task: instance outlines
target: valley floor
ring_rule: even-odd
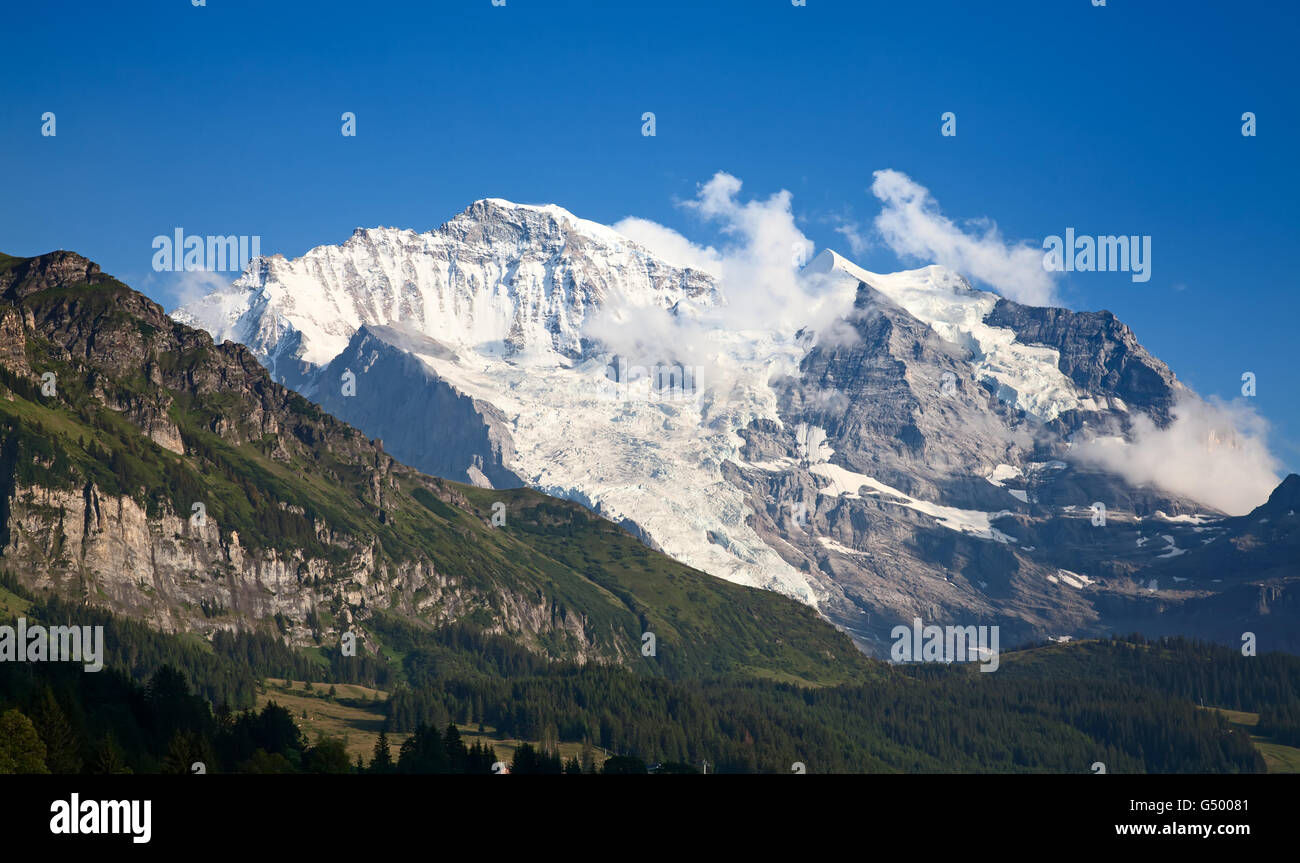
[[[343,740],[350,762],[359,757],[369,763],[385,721],[381,706],[388,699],[388,691],[353,684],[312,682],[310,692],[304,681],[287,681],[281,678],[266,678],[257,696],[256,707],[259,711],[268,703],[273,702],[290,711],[306,740],[315,742],[324,736]],[[467,747],[477,743],[491,747],[501,761],[512,762],[518,748],[525,743],[541,749],[541,741],[526,741],[500,734],[491,725],[467,726],[459,731]],[[561,742],[554,748],[564,761],[581,757],[582,744],[574,742]],[[412,735],[400,732],[389,732],[387,736],[391,751],[395,757],[402,745]],[[598,767],[610,757],[599,747],[593,747],[592,757]],[[332,688],[336,692],[333,697],[327,695]]]
[[[1242,711],[1217,708],[1207,708],[1225,716],[1234,727],[1250,734],[1250,739],[1265,760],[1268,773],[1276,773],[1291,774],[1300,773],[1300,748],[1290,746],[1274,742],[1271,738],[1258,735],[1252,732],[1259,722],[1259,714]]]

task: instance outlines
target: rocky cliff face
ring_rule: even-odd
[[[1217,548],[1232,548],[1234,524],[1193,501],[1074,462],[1070,436],[1085,426],[1123,431],[1139,410],[1167,425],[1170,407],[1183,387],[1113,316],[990,302],[959,281],[937,296],[924,286],[942,282],[930,272],[910,282],[833,262],[828,269],[859,281],[855,308],[847,318],[857,337],[812,346],[796,374],[781,381],[781,423],[756,423],[745,432],[747,451],[763,454],[737,470],[734,482],[750,489],[760,533],[805,571],[820,573],[831,594],[821,607],[826,615],[877,654],[887,649],[886,628],[911,617],[969,623],[998,622],[1009,641],[1126,631],[1211,635],[1222,640],[1241,620],[1242,596],[1221,567],[1204,565]],[[1284,573],[1258,550],[1283,551],[1300,533],[1300,521],[1293,519],[1235,568],[1239,578],[1259,587],[1271,576],[1296,579],[1294,561]],[[1257,608],[1253,626],[1270,631],[1272,647],[1300,648],[1278,625],[1263,625]],[[788,518],[792,504],[806,512],[801,525]],[[960,304],[973,304],[982,318],[953,310]]]
[[[944,487],[954,474],[989,475],[998,464],[1026,462],[1031,454],[1033,431],[1029,422],[997,398],[996,388],[973,371],[964,352],[867,283],[858,282],[855,306],[848,319],[857,338],[813,346],[803,359],[798,374],[782,382],[781,420],[789,430],[804,426],[821,429],[824,444],[840,456],[835,460],[851,470],[872,474],[893,487],[932,500],[943,499],[956,505],[988,505],[992,499],[983,482],[966,491]]]
[[[601,655],[579,614],[553,620],[542,599],[500,586],[476,586],[440,569],[430,556],[414,554],[397,559],[363,529],[347,533],[320,516],[310,520],[317,549],[267,547],[225,524],[220,502],[195,500],[205,511],[200,520],[182,502],[141,499],[135,486],[106,492],[97,481],[16,483],[11,476],[5,490],[3,563],[26,584],[98,603],[174,632],[211,632],[281,615],[294,642],[311,643],[325,634],[334,638],[374,610],[392,610],[435,623],[459,620],[477,611],[492,611],[490,628],[568,643],[579,660]],[[34,373],[31,363],[56,370],[55,393],[43,398],[54,409],[84,399],[78,411],[92,423],[114,415],[172,454],[186,455],[185,437],[174,418],[178,401],[219,403],[222,411],[194,416],[187,437],[203,446],[265,441],[269,458],[290,466],[311,459],[337,476],[355,468],[360,489],[380,521],[392,518],[402,483],[416,477],[374,444],[270,381],[264,369],[242,346],[213,344],[209,335],[173,324],[156,305],[100,272],[98,266],[68,251],[23,262],[0,275],[6,303],[0,310],[6,336],[4,367],[20,381]],[[7,438],[11,460],[23,455],[16,436]],[[432,484],[428,488],[454,505],[455,493]],[[6,386],[2,398],[16,408],[22,397]],[[281,501],[273,505],[302,517],[303,508]],[[145,459],[161,459],[161,454],[142,444]]]
[[[581,614],[556,618],[547,602],[519,591],[480,589],[440,569],[429,559],[385,561],[374,547],[337,546],[346,556],[340,561],[242,544],[237,532],[224,536],[215,521],[201,526],[170,513],[151,518],[131,497],[103,496],[93,483],[82,490],[53,490],[38,485],[16,488],[9,499],[8,540],[0,555],[26,586],[82,600],[143,621],[163,631],[207,635],[218,629],[236,630],[279,617],[283,632],[298,646],[337,642],[344,631],[365,632],[365,621],[376,609],[401,614],[435,625],[461,621],[490,609],[486,631],[517,636],[536,646],[541,639],[572,645],[567,657],[581,662],[622,658],[597,648]]]
[[[37,482],[21,482],[10,472],[5,484],[3,564],[30,586],[80,598],[147,621],[167,631],[211,632],[281,615],[291,639],[303,645],[337,636],[374,610],[386,609],[440,624],[490,610],[490,628],[567,643],[582,661],[603,654],[579,613],[555,620],[535,594],[498,585],[475,585],[442,570],[427,553],[395,554],[364,530],[344,530],[319,514],[306,519],[304,507],[280,500],[267,505],[307,523],[316,548],[268,548],[267,537],[245,537],[224,518],[222,490],[196,484],[193,504],[204,508],[200,517],[186,501],[153,498],[130,478],[107,491],[95,477],[41,476],[41,453],[30,453],[19,433],[6,436],[6,469],[22,472],[20,461],[30,458]],[[45,422],[68,421],[67,412],[86,422],[77,446],[107,425],[106,443],[120,443],[121,424],[133,427],[158,448],[131,440],[142,460],[170,464],[162,452],[193,457],[210,447],[263,442],[268,459],[289,467],[313,461],[328,476],[353,480],[381,523],[395,517],[404,484],[417,478],[373,443],[274,383],[241,345],[214,345],[206,334],[174,325],[158,306],[102,274],[96,265],[68,252],[19,263],[0,275],[5,305],[0,307],[0,329],[6,333],[4,367],[12,376],[0,395],[14,410],[22,408],[22,389],[41,406],[19,414],[33,430],[62,443]],[[20,383],[34,375],[33,365],[54,370],[50,395]],[[456,493],[435,483],[425,487],[454,506]],[[209,400],[221,409],[179,416]]]
[[[1029,307],[1000,298],[986,319],[988,325],[1012,329],[1022,343],[1048,346],[1059,353],[1059,369],[1085,392],[1108,392],[1141,409],[1164,427],[1170,420],[1170,410],[1182,386],[1163,362],[1149,354],[1129,328],[1109,312],[1081,312],[1049,307]]]
[[[343,352],[305,383],[303,392],[330,413],[350,423],[367,422],[367,432],[383,440],[387,450],[426,473],[490,488],[507,488],[523,486],[523,481],[506,466],[514,459],[513,444],[504,415],[494,405],[461,393],[418,360],[415,354],[454,357],[450,349],[425,336],[389,327],[370,325],[360,327]]]
[[[303,618],[322,597],[310,585],[331,571],[324,560],[281,559],[277,553],[243,548],[237,533],[223,537],[215,521],[200,526],[169,512],[153,519],[129,496],[104,496],[93,483],[80,490],[55,490],[38,486],[16,488],[11,499],[10,540],[3,550],[6,561],[21,562],[25,580],[30,586],[105,604],[117,611],[145,620],[166,631],[201,631],[246,618],[270,617],[280,611]],[[371,581],[371,572],[358,560],[358,586]],[[201,609],[213,609],[217,622],[193,614]]]

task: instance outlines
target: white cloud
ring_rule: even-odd
[[[848,243],[851,253],[855,256],[860,256],[869,250],[872,244],[869,238],[857,222],[848,221],[840,224],[833,229],[844,237]]]
[[[783,190],[764,199],[741,200],[741,180],[720,171],[699,187],[694,198],[679,205],[717,228],[719,239],[716,246],[698,245],[678,232],[644,219],[626,218],[613,227],[671,264],[695,267],[715,277],[716,293],[668,310],[642,304],[645,298],[613,296],[587,319],[582,332],[631,364],[675,363],[695,368],[701,388],[718,392],[761,390],[773,380],[795,372],[804,348],[793,336],[804,327],[821,339],[847,343],[857,333],[838,319],[852,311],[856,286],[846,280],[832,280],[823,275],[801,274],[800,269],[813,255],[813,244],[796,225],[790,192]]]
[[[726,303],[723,312],[726,325],[732,329],[784,329],[792,323],[802,326],[826,322],[824,298],[811,293],[809,284],[799,276],[799,267],[811,258],[815,245],[796,225],[791,205],[792,195],[784,189],[765,199],[740,200],[741,180],[724,172],[720,172],[700,187],[696,199],[682,204],[704,219],[717,224],[723,236],[730,240],[721,252],[719,284]]]
[[[779,333],[789,337],[802,327],[847,339],[837,319],[852,310],[853,286],[828,291],[826,279],[801,275],[799,268],[811,258],[815,245],[796,225],[790,192],[782,190],[765,199],[740,200],[741,180],[720,171],[698,188],[696,197],[680,205],[716,226],[723,240],[720,248],[698,245],[676,231],[645,219],[628,217],[613,227],[669,263],[697,268],[715,277],[718,288],[717,303],[701,303],[676,314],[661,310],[612,304],[589,318],[583,332],[603,342],[611,350],[643,363],[667,359],[709,365],[717,358],[719,337],[747,332]]]
[[[626,217],[612,226],[616,231],[643,246],[665,262],[674,266],[700,270],[716,277],[721,273],[721,257],[715,248],[698,246],[676,231],[649,220],[636,217]]]
[[[1244,402],[1205,401],[1190,392],[1183,395],[1172,410],[1173,422],[1162,430],[1143,414],[1136,415],[1131,444],[1116,438],[1098,438],[1075,446],[1071,452],[1081,461],[1118,473],[1134,485],[1153,485],[1173,493],[1183,495],[1232,515],[1242,515],[1264,502],[1279,482],[1279,462],[1270,453],[1266,442],[1268,423]]]
[[[900,257],[916,259],[924,263],[936,263],[979,280],[1009,299],[1032,305],[1056,304],[1054,275],[1043,267],[1043,249],[1025,243],[1009,244],[1003,240],[995,224],[988,222],[975,223],[981,230],[969,234],[942,213],[928,190],[903,173],[892,170],[875,171],[871,191],[884,205],[874,225],[886,243]]]
[[[152,273],[145,283],[171,300],[173,313],[181,307],[228,287],[231,281],[239,276],[238,272],[221,272],[206,270],[183,270],[172,272]]]

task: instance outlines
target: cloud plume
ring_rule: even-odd
[[[1213,507],[1231,515],[1242,515],[1264,502],[1279,482],[1279,462],[1270,452],[1266,440],[1268,429],[1266,421],[1243,402],[1206,401],[1189,392],[1182,396],[1172,410],[1173,422],[1162,430],[1143,414],[1136,417],[1131,443],[1114,438],[1098,438],[1075,446],[1072,452],[1079,460],[1119,474],[1135,485],[1153,485]]]
[[[935,263],[979,280],[1009,299],[1029,305],[1056,305],[1054,275],[1044,268],[1042,250],[1026,243],[1015,244],[1004,241],[995,223],[985,222],[981,231],[968,232],[943,214],[929,190],[897,170],[875,171],[871,191],[882,203],[883,207],[874,224],[885,243],[901,258],[916,260],[926,264]]]
[[[742,180],[721,171],[699,186],[695,197],[679,205],[718,230],[718,246],[699,245],[676,231],[641,218],[626,217],[613,227],[672,265],[692,267],[714,276],[718,290],[716,300],[675,311],[619,305],[616,298],[608,307],[590,317],[583,333],[637,363],[669,360],[708,368],[709,384],[725,385],[732,376],[718,366],[722,353],[734,353],[734,344],[755,343],[740,337],[742,333],[776,334],[788,340],[801,327],[843,339],[837,320],[852,309],[853,290],[841,284],[832,290],[829,279],[801,274],[800,269],[812,256],[814,244],[796,225],[791,196],[785,189],[766,198],[741,199]],[[721,339],[733,340],[733,351],[719,351]],[[764,362],[753,356],[757,369]]]

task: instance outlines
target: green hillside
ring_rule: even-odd
[[[730,672],[817,685],[865,678],[873,666],[838,632],[797,601],[731,584],[676,563],[579,506],[526,491],[495,492],[426,477],[393,461],[377,444],[276,383],[239,345],[214,345],[207,335],[170,321],[155,304],[68,252],[30,259],[0,258],[0,317],[8,333],[20,329],[25,341],[0,355],[0,539],[7,541],[15,490],[41,488],[131,498],[153,519],[188,516],[197,500],[219,529],[222,542],[294,556],[310,581],[311,620],[282,611],[279,628],[310,627],[315,642],[326,647],[339,636],[330,629],[357,588],[357,553],[372,552],[371,579],[419,562],[450,582],[432,587],[393,577],[390,592],[348,609],[374,649],[379,641],[366,622],[378,609],[436,624],[466,622],[514,637],[547,658],[615,662],[647,673],[683,676]],[[38,571],[73,595],[95,600],[103,589],[96,576],[59,551],[61,513],[50,513],[50,542],[28,544],[0,563],[29,585]],[[197,628],[211,617],[146,594],[107,604],[116,611]],[[223,622],[272,630],[273,623],[233,608],[220,608]],[[160,445],[145,429],[175,428],[184,454]],[[214,560],[207,575],[216,581],[230,576],[228,562]],[[643,632],[655,635],[655,656],[642,656]],[[57,394],[42,394],[42,375],[55,374]],[[505,503],[505,526],[493,526],[494,503]],[[39,521],[41,503],[31,502],[23,514]]]

